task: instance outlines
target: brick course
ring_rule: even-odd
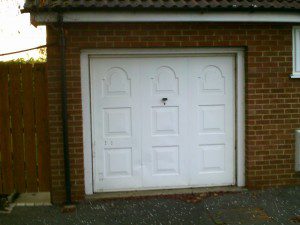
[[[300,80],[288,78],[292,71],[292,24],[284,24],[202,23],[74,23],[66,25],[66,38],[67,48],[66,53],[68,102],[69,136],[71,167],[72,196],[74,200],[80,200],[84,198],[84,180],[83,157],[81,88],[80,77],[80,53],[81,49],[114,48],[189,47],[245,47],[246,76],[246,182],[248,188],[263,188],[287,185],[300,184],[300,176],[294,172],[294,129],[300,127]],[[48,47],[48,67],[47,65],[49,92],[49,115],[51,150],[52,198],[53,203],[64,202],[64,177],[62,139],[60,93],[60,62],[59,47]],[[47,25],[47,43],[58,42],[57,30]]]

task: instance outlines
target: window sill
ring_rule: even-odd
[[[300,78],[300,74],[298,73],[294,73],[296,74],[292,74],[291,73],[290,78],[298,78],[299,79]]]

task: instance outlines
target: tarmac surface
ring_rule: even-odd
[[[191,224],[204,225],[292,225],[300,224],[300,186],[275,189],[270,189],[262,191],[244,191],[236,193],[226,193],[222,192],[214,193],[185,194],[181,195],[159,196],[127,198],[123,199],[100,200],[88,201],[77,204],[75,212],[67,213],[61,213],[61,206],[17,206],[8,214],[0,213],[0,225],[120,225],[140,225],[144,224],[149,225],[187,225]]]

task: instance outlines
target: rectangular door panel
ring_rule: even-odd
[[[131,189],[141,187],[141,149],[139,136],[141,128],[139,124],[139,118],[140,114],[139,109],[139,78],[138,69],[130,59],[100,58],[90,58],[91,94],[92,125],[93,143],[93,164],[94,190],[96,191]]]
[[[186,103],[187,95],[187,61],[183,58],[161,58],[150,58],[144,59],[141,73],[142,85],[143,89],[141,106],[143,111],[142,128],[142,151],[143,187],[148,188],[162,187],[163,188],[169,187],[184,186],[188,185],[187,162],[188,158],[187,135],[187,107]]]
[[[234,121],[234,89],[235,91],[234,82],[235,71],[234,67],[235,61],[235,56],[222,56],[193,58],[189,59],[189,95],[190,131],[189,129],[191,155],[190,156],[191,162],[190,167],[190,185],[195,186],[212,186],[231,185],[235,184],[234,169],[235,152],[234,147],[234,132],[235,128]]]

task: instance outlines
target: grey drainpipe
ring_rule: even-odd
[[[63,16],[60,12],[58,15],[58,19],[60,35],[60,46],[61,68],[61,97],[62,113],[62,117],[63,139],[63,143],[64,159],[65,181],[66,201],[66,205],[72,205],[71,194],[70,170],[69,148],[68,139],[68,125],[67,104],[67,91],[66,72],[65,51],[66,46],[65,39],[64,27]]]

